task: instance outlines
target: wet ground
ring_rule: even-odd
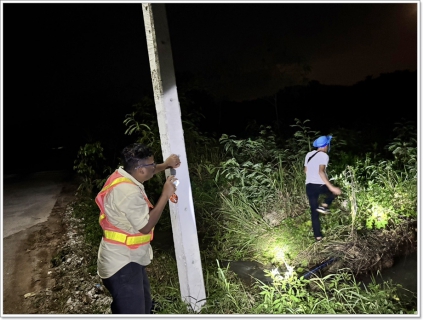
[[[403,289],[398,292],[408,298],[411,298],[418,293],[418,254],[416,252],[407,256],[399,257],[396,258],[394,264],[391,268],[383,269],[380,273],[373,275],[377,284],[381,284],[385,281],[386,282],[392,281],[392,283],[401,285]],[[245,284],[250,285],[257,279],[266,284],[271,284],[272,282],[271,278],[267,276],[264,270],[269,270],[269,266],[265,266],[255,261],[221,261],[219,265],[223,268],[229,267],[230,270],[234,272],[243,280]],[[367,285],[372,282],[372,275],[367,275],[356,278],[357,282]]]
[[[415,252],[407,256],[397,257],[395,260],[394,265],[390,268],[384,269],[379,273],[373,275],[373,276],[377,284],[381,284],[385,281],[390,281],[391,279],[393,284],[399,284],[404,288],[398,292],[406,297],[410,298],[419,291],[418,284],[418,254],[419,253]],[[364,284],[368,284],[372,282],[372,275],[367,275],[358,279]]]
[[[220,268],[228,268],[239,276],[243,282],[248,285],[252,285],[256,280],[256,279],[268,285],[272,283],[271,277],[267,276],[265,270],[269,270],[270,266],[265,266],[258,262],[252,261],[220,261]]]

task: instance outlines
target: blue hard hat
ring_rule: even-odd
[[[330,142],[332,138],[332,136],[321,136],[313,142],[313,147],[318,147],[316,148],[325,147],[327,145],[329,145],[328,152],[330,149]]]

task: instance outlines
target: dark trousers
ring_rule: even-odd
[[[319,207],[318,200],[320,195],[325,195],[326,197],[324,201],[329,207],[335,198],[334,194],[330,191],[326,185],[313,184],[309,183],[310,184],[306,184],[306,192],[309,202],[311,213],[311,217],[313,232],[315,237],[322,237],[320,226],[319,213],[315,210]]]
[[[113,314],[150,314],[152,303],[150,289],[150,284],[146,272],[145,267],[137,263],[131,262],[119,270],[119,271],[109,278],[101,280],[111,294],[113,299],[111,306],[111,310]]]

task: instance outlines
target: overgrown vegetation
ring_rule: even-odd
[[[201,132],[197,126],[200,116],[196,113],[186,117],[183,121],[190,177],[205,280],[207,300],[200,313],[207,314],[389,314],[415,313],[418,299],[404,300],[398,293],[399,286],[387,282],[382,286],[374,283],[364,287],[355,281],[357,275],[380,270],[395,256],[416,250],[417,192],[417,146],[416,129],[410,122],[398,122],[392,133],[397,134],[384,149],[392,155],[386,158],[377,152],[354,153],[360,140],[351,134],[347,137],[342,130],[324,133],[333,135],[328,175],[343,192],[333,204],[331,215],[320,218],[325,239],[322,243],[315,243],[312,233],[308,203],[305,193],[303,163],[306,152],[310,151],[312,142],[321,133],[312,129],[310,121],[297,119],[292,126],[293,135],[285,138],[275,135],[271,126],[262,127],[248,139],[224,134],[218,139]],[[95,272],[96,252],[101,236],[101,230],[98,224],[98,210],[94,202],[95,191],[117,163],[104,164],[101,143],[81,147],[74,167],[82,177],[79,202],[75,204],[75,214],[86,219],[86,243],[93,248],[91,272]],[[148,268],[157,313],[170,314],[193,313],[181,300],[176,263],[172,246],[156,248],[152,242],[155,258]],[[152,147],[158,161],[162,159],[157,124],[150,99],[135,106],[135,111],[126,117],[127,134]],[[258,282],[248,287],[228,268],[221,268],[220,260],[252,260],[260,262],[282,272],[282,276],[270,272],[273,281],[271,285]],[[337,258],[335,265],[308,279],[302,277],[305,271],[330,257]],[[145,184],[151,200],[158,199],[165,177],[158,175]],[[156,229],[171,230],[169,215],[165,212]],[[363,146],[363,150],[371,150],[370,146]]]

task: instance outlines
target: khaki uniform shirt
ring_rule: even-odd
[[[121,166],[118,171],[121,175],[132,180],[136,184],[121,183],[114,187],[106,196],[104,200],[104,209],[108,220],[115,226],[129,233],[135,234],[146,225],[149,219],[149,208],[143,196],[144,190],[144,186],[123,169]],[[120,245],[107,242],[102,238],[98,251],[97,270],[98,275],[102,278],[109,278],[126,265],[132,261],[144,266],[149,265],[153,256],[152,248],[150,244],[140,246],[136,249],[131,249],[124,245]]]

